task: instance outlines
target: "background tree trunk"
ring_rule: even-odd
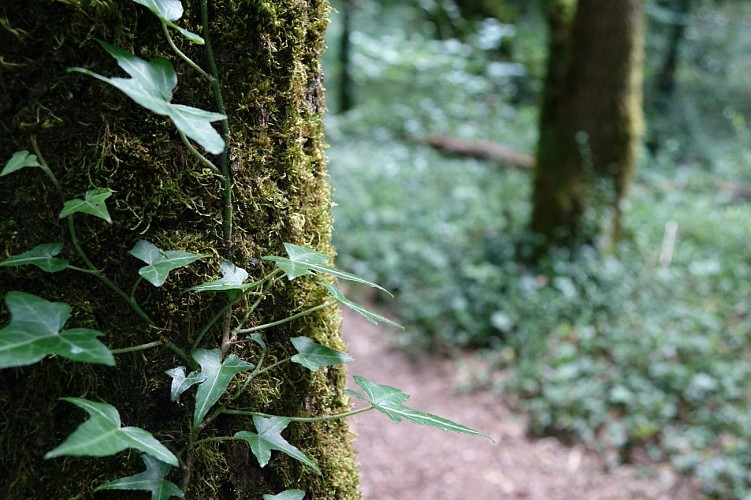
[[[569,244],[590,240],[597,235],[599,222],[587,224],[584,216],[590,208],[611,207],[614,211],[613,234],[618,235],[620,228],[620,205],[634,171],[638,139],[642,126],[641,104],[642,98],[643,16],[643,0],[615,0],[611,2],[600,2],[596,0],[579,0],[571,22],[566,17],[572,2],[555,1],[549,4],[548,16],[551,33],[551,47],[541,115],[531,228],[548,242]]]
[[[91,276],[66,271],[51,275],[24,268],[0,270],[0,295],[16,289],[73,305],[71,325],[101,329],[107,346],[117,348],[140,344],[164,336],[185,349],[219,304],[183,293],[184,289],[216,275],[222,246],[222,186],[218,179],[187,153],[169,121],[145,111],[114,88],[78,73],[65,73],[68,66],[84,66],[106,75],[123,75],[94,39],[106,40],[148,60],[163,54],[174,62],[180,78],[174,102],[216,111],[209,85],[170,52],[154,15],[130,2],[49,2],[32,6],[22,0],[8,0],[3,5],[4,29],[0,30],[0,114],[0,157],[5,161],[15,150],[30,149],[30,136],[36,136],[41,151],[63,185],[68,200],[95,186],[114,190],[109,204],[113,225],[85,216],[76,219],[84,249],[108,276],[129,291],[141,265],[126,253],[138,239],[146,239],[163,249],[177,249],[215,256],[173,274],[162,289],[140,286],[136,296],[161,328],[157,333],[147,327],[120,298]],[[330,190],[327,184],[321,117],[324,107],[320,61],[329,4],[323,0],[209,1],[211,35],[229,119],[235,226],[230,258],[257,277],[268,268],[260,256],[283,253],[282,242],[310,245],[330,254]],[[170,403],[167,369],[182,364],[166,348],[117,356],[118,369],[47,359],[28,368],[0,370],[0,490],[6,498],[89,498],[95,485],[142,470],[136,452],[103,458],[65,458],[44,461],[41,457],[85,420],[85,414],[56,399],[65,395],[109,402],[119,409],[125,425],[141,426],[178,448],[185,441],[193,405]],[[291,424],[284,436],[320,465],[322,476],[283,455],[274,454],[268,466],[261,470],[245,444],[202,445],[192,456],[192,485],[187,498],[253,498],[295,486],[320,499],[359,499],[356,465],[347,424],[336,421],[316,424]],[[28,169],[0,179],[0,259],[46,242],[66,242],[65,257],[78,264],[57,214],[62,202],[41,171]],[[338,367],[312,373],[298,365],[287,364],[255,383],[246,404],[257,410],[283,415],[321,415],[345,410],[344,371]],[[338,312],[330,309],[268,331],[269,352],[290,351],[289,336],[306,335],[330,347],[342,349]],[[253,324],[277,320],[323,300],[318,288],[299,280],[273,289]],[[207,434],[225,435],[253,427],[246,418],[218,418]],[[180,24],[200,33],[199,1],[185,1],[186,12]],[[208,66],[203,46],[177,43],[204,67]],[[220,339],[208,334],[203,346],[217,348]],[[9,317],[2,311],[0,325]]]
[[[646,145],[650,153],[654,155],[658,152],[666,138],[667,134],[664,123],[659,123],[664,115],[669,115],[670,108],[676,88],[676,75],[680,61],[680,55],[689,21],[692,5],[690,0],[667,0],[664,4],[664,8],[669,9],[672,15],[666,28],[663,20],[659,27],[668,30],[667,46],[651,89],[651,99],[647,99],[646,106],[648,113],[652,113],[656,119],[654,123],[650,121],[647,136]]]
[[[339,66],[341,71],[339,85],[339,113],[345,113],[353,108],[355,104],[355,95],[354,97],[355,85],[352,75],[351,60],[351,38],[353,10],[355,7],[353,0],[342,0],[342,29],[339,53]]]

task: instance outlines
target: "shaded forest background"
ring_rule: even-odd
[[[751,171],[749,75],[751,63],[751,5],[740,1],[668,0],[646,2],[646,32],[643,88],[645,125],[635,178],[622,209],[620,239],[601,238],[539,254],[529,228],[533,183],[530,162],[537,148],[539,111],[548,54],[547,29],[542,7],[536,2],[496,2],[504,8],[494,13],[461,11],[454,2],[335,1],[325,60],[329,107],[327,126],[331,174],[335,187],[336,243],[340,264],[398,291],[393,307],[409,326],[403,342],[411,348],[450,352],[456,348],[472,348],[487,357],[487,366],[475,374],[478,382],[494,387],[503,398],[531,415],[532,431],[580,441],[620,462],[666,461],[698,479],[708,496],[743,499],[751,495],[751,418],[750,313]],[[491,154],[448,156],[432,147],[480,141],[513,153],[512,161],[494,162]],[[583,218],[598,228],[614,217],[606,205],[594,203]],[[345,19],[351,27],[343,72],[341,35]],[[610,186],[595,184],[589,196],[607,198]]]

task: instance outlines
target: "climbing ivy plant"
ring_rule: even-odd
[[[350,300],[332,282],[339,279],[382,289],[379,285],[333,267],[330,257],[305,246],[284,243],[286,256],[264,256],[276,266],[260,279],[250,279],[247,271],[227,258],[220,262],[220,277],[189,288],[186,293],[222,295],[224,305],[201,329],[188,351],[163,337],[144,344],[114,350],[99,339],[105,333],[87,328],[65,328],[72,307],[21,291],[10,291],[3,297],[11,319],[0,331],[0,369],[31,365],[55,355],[77,362],[117,366],[116,355],[158,348],[169,348],[184,364],[165,367],[165,376],[171,378],[171,401],[190,398],[193,415],[188,442],[175,442],[138,427],[123,426],[118,409],[105,402],[67,396],[62,400],[88,413],[88,419],[44,457],[50,459],[61,456],[110,456],[131,448],[141,452],[145,471],[99,485],[96,490],[140,490],[150,492],[153,500],[184,496],[183,490],[167,478],[175,467],[185,466],[186,458],[201,443],[224,441],[246,442],[261,468],[269,462],[272,452],[284,453],[320,473],[317,464],[282,436],[287,426],[343,418],[375,409],[396,422],[405,420],[450,431],[479,435],[483,434],[444,418],[416,410],[404,405],[409,396],[398,389],[357,376],[353,379],[363,392],[347,391],[350,395],[364,402],[364,406],[339,414],[316,417],[299,417],[265,414],[244,408],[237,402],[259,376],[287,362],[296,363],[314,372],[321,368],[354,361],[350,356],[302,336],[289,339],[296,353],[266,366],[267,348],[262,331],[341,303],[375,323],[396,323]],[[160,21],[168,43],[175,53],[212,84],[219,114],[171,102],[179,78],[168,59],[144,60],[119,47],[100,41],[101,46],[130,77],[106,77],[85,68],[69,68],[114,86],[143,108],[171,119],[188,151],[220,178],[226,192],[222,216],[226,253],[231,245],[232,212],[231,179],[226,163],[228,131],[216,74],[207,72],[177,48],[172,38],[173,30],[195,44],[203,44],[209,33],[199,36],[175,24],[184,11],[179,0],[132,0],[148,8]],[[138,240],[128,254],[143,263],[129,293],[91,262],[77,234],[75,216],[95,217],[108,224],[113,223],[106,204],[113,191],[93,187],[80,198],[64,201],[58,217],[67,225],[69,240],[81,265],[58,257],[65,245],[61,242],[45,243],[0,261],[0,267],[35,266],[48,273],[77,272],[92,276],[114,291],[147,325],[156,326],[135,298],[135,289],[144,281],[154,287],[161,288],[174,272],[208,256],[175,249],[162,249],[147,240]],[[247,326],[248,321],[274,283],[284,280],[313,279],[328,294],[329,300],[271,323]],[[62,195],[61,185],[33,139],[33,151],[16,151],[0,172],[0,177],[28,169],[41,170]],[[223,414],[250,416],[254,428],[237,431],[232,436],[203,436],[207,424]],[[222,338],[213,349],[200,347],[205,335],[221,322]],[[254,364],[235,353],[233,347],[241,342],[254,346]],[[288,490],[275,495],[264,495],[265,499],[303,499],[304,490]],[[218,166],[198,150],[221,156]],[[222,122],[222,134],[213,129],[212,122]],[[244,313],[239,317],[233,312],[239,303]],[[207,49],[207,58],[213,62],[213,54]]]

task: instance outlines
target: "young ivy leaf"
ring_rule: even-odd
[[[224,260],[221,265],[221,270],[222,278],[192,287],[188,290],[197,292],[214,291],[227,291],[246,290],[258,285],[255,283],[244,284],[244,282],[249,276],[246,270],[237,266],[234,263]]]
[[[348,355],[321,345],[304,336],[291,338],[290,340],[298,353],[291,358],[292,362],[299,363],[315,373],[321,367],[343,364],[354,360]]]
[[[224,149],[224,141],[218,132],[211,126],[211,122],[227,119],[226,115],[205,111],[197,108],[171,103],[172,94],[177,82],[177,75],[171,63],[163,58],[157,58],[151,61],[146,61],[127,51],[99,40],[100,45],[115,58],[119,66],[133,78],[105,77],[85,68],[74,67],[67,70],[86,74],[116,87],[138,104],[157,114],[170,117],[177,128],[188,137],[194,140],[211,154],[220,154]]]
[[[253,333],[247,337],[249,339],[253,341],[261,347],[262,351],[266,351],[267,348],[265,342],[264,342],[262,334],[258,333]]]
[[[421,425],[435,427],[443,430],[482,436],[492,439],[488,436],[465,426],[439,416],[415,410],[402,404],[409,396],[398,389],[390,386],[376,384],[360,376],[354,376],[354,381],[363,389],[364,394],[347,389],[345,393],[369,403],[379,411],[389,416],[394,423],[399,422],[404,419]]]
[[[162,462],[147,454],[143,454],[142,459],[146,467],[145,471],[135,475],[115,480],[101,485],[94,489],[94,491],[109,490],[130,490],[147,491],[151,492],[151,500],[168,500],[173,497],[184,498],[184,492],[175,484],[165,479],[171,468],[168,464]]]
[[[210,409],[220,398],[234,376],[241,372],[252,370],[254,365],[243,360],[233,354],[229,355],[223,362],[221,352],[217,349],[208,350],[200,348],[193,352],[192,357],[201,365],[201,374],[207,378],[199,385],[196,395],[196,401],[194,414],[193,429],[197,429]]]
[[[172,378],[171,389],[171,400],[176,401],[180,395],[194,385],[202,383],[206,380],[206,375],[199,372],[192,372],[186,377],[184,367],[180,366],[166,371],[164,372]]]
[[[63,245],[59,243],[48,243],[41,244],[27,251],[0,261],[0,267],[17,267],[27,265],[34,265],[46,272],[54,273],[66,269],[70,263],[67,260],[54,257],[62,251]]]
[[[173,21],[179,19],[183,14],[183,6],[179,0],[131,0],[146,7],[159,18],[161,22],[169,27],[178,31],[192,42],[198,44],[204,44],[204,39],[198,35],[176,25]]]
[[[178,461],[175,455],[148,432],[138,427],[121,427],[121,421],[119,413],[116,408],[109,404],[96,402],[80,398],[61,398],[75,405],[89,413],[90,418],[78,427],[64,442],[43,456],[47,459],[59,456],[90,456],[99,457],[113,455],[128,448],[134,448],[150,455],[167,464],[178,466]]]
[[[60,220],[74,213],[83,213],[95,216],[104,220],[108,223],[112,223],[111,219],[104,201],[112,195],[112,190],[97,188],[86,192],[84,200],[78,199],[69,200],[65,202],[62,210],[59,215]]]
[[[58,355],[74,361],[103,364],[111,366],[115,365],[114,357],[108,348],[96,338],[103,333],[95,330],[81,328],[61,331],[70,314],[70,305],[59,302],[50,302],[31,294],[15,291],[6,293],[5,301],[11,315],[11,322],[0,330],[0,369],[28,365],[39,361],[48,355]]]
[[[149,265],[139,268],[139,275],[156,287],[162,286],[166,280],[170,272],[175,269],[186,266],[202,257],[201,255],[182,251],[164,251],[149,242],[145,240],[139,240],[129,252],[130,254]]]
[[[263,256],[264,260],[272,261],[287,274],[288,279],[291,280],[304,275],[316,273],[334,276],[340,279],[356,282],[380,289],[388,293],[385,289],[376,284],[354,275],[329,266],[330,257],[317,252],[311,248],[295,245],[288,243],[284,243],[289,258],[274,256]]]
[[[286,490],[275,495],[265,494],[263,496],[263,500],[303,500],[306,493],[302,490],[293,489],[295,490]]]
[[[4,176],[26,167],[41,167],[41,165],[38,161],[36,155],[31,154],[26,150],[15,152],[0,173],[0,176]]]
[[[316,464],[297,448],[288,442],[281,436],[281,432],[286,428],[290,421],[288,418],[280,417],[271,417],[253,416],[253,421],[257,432],[245,431],[236,432],[233,437],[245,440],[249,445],[259,464],[263,469],[270,459],[272,449],[280,451],[305,464],[314,469],[317,473],[321,474],[320,470]]]
[[[401,325],[383,316],[373,312],[347,298],[334,286],[328,283],[322,281],[318,283],[325,288],[332,297],[349,308],[365,317],[368,321],[376,325],[380,322],[387,323],[399,328],[403,328]]]

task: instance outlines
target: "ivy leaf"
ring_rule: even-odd
[[[115,480],[101,485],[94,489],[94,491],[109,490],[130,490],[151,491],[151,500],[168,500],[173,497],[183,498],[185,493],[175,484],[165,479],[171,468],[168,464],[162,462],[147,454],[143,454],[142,459],[146,467],[145,471],[135,475]]]
[[[148,281],[154,286],[159,287],[163,285],[171,271],[178,268],[186,266],[202,257],[201,255],[182,251],[164,251],[149,242],[145,240],[139,240],[129,252],[130,254],[149,265],[139,268],[139,275]]]
[[[191,32],[172,23],[183,15],[183,6],[179,0],[133,0],[134,2],[146,7],[159,18],[162,23],[178,31],[192,42],[198,44],[204,44],[204,39],[198,35]]]
[[[257,283],[244,284],[244,282],[249,276],[246,270],[237,266],[234,263],[224,260],[221,265],[221,270],[222,278],[192,287],[188,290],[197,292],[212,291],[224,291],[245,290],[257,286]]]
[[[332,297],[349,308],[365,317],[368,321],[376,325],[380,322],[388,323],[399,328],[403,328],[401,325],[383,316],[369,310],[363,306],[352,301],[346,297],[334,286],[325,282],[319,282],[329,293]]]
[[[102,219],[111,224],[112,222],[104,201],[112,195],[112,191],[107,189],[97,188],[86,192],[84,200],[76,199],[66,201],[59,215],[60,220],[74,213],[83,213],[95,216]]]
[[[60,445],[46,454],[45,458],[51,458],[59,456],[90,456],[99,457],[113,455],[128,448],[134,448],[150,455],[167,464],[178,466],[178,461],[175,455],[148,432],[138,427],[121,427],[121,421],[119,413],[116,408],[109,404],[96,402],[80,398],[61,398],[75,405],[89,413],[90,418],[82,424]]]
[[[254,365],[243,360],[233,354],[229,355],[222,363],[221,352],[217,349],[208,350],[200,348],[193,352],[192,357],[201,365],[201,372],[206,378],[199,386],[197,391],[193,425],[194,429],[199,426],[210,409],[220,398],[234,376],[240,372],[252,370]]]
[[[109,349],[97,339],[103,333],[90,329],[75,329],[61,331],[70,314],[70,305],[59,302],[50,302],[31,294],[15,291],[6,293],[5,301],[11,315],[11,322],[0,330],[0,369],[28,365],[39,361],[48,355],[58,355],[74,361],[103,364],[111,366],[116,365],[113,356]]]
[[[4,176],[26,167],[41,167],[41,165],[38,161],[36,155],[31,154],[26,150],[15,152],[0,173],[0,176]]]
[[[309,338],[304,336],[291,338],[290,340],[298,353],[291,358],[292,362],[299,363],[315,373],[321,367],[336,365],[346,363],[354,360],[351,356],[329,348],[315,342]]]
[[[99,40],[100,45],[115,58],[119,66],[133,78],[105,77],[85,68],[73,67],[68,70],[86,74],[116,87],[138,104],[157,114],[170,117],[177,128],[188,137],[195,141],[210,153],[219,155],[224,149],[224,141],[218,132],[211,126],[211,122],[227,119],[225,115],[206,111],[196,108],[171,103],[172,94],[177,82],[177,75],[171,63],[163,58],[156,58],[151,61],[146,61],[127,51]]]
[[[298,449],[285,440],[280,433],[286,428],[290,421],[288,418],[280,417],[271,417],[253,416],[253,422],[256,428],[257,433],[249,431],[241,431],[236,433],[234,437],[245,440],[249,445],[251,450],[258,460],[260,467],[264,467],[268,462],[270,458],[272,450],[280,451],[290,456],[307,465],[320,474],[321,472],[317,465]]]
[[[305,492],[301,490],[293,489],[295,490],[286,490],[275,495],[265,494],[263,496],[263,500],[304,500]]]
[[[489,436],[439,416],[415,410],[402,404],[409,396],[398,389],[390,386],[376,384],[360,376],[353,376],[354,380],[363,390],[365,394],[360,393],[347,389],[346,393],[369,403],[379,411],[389,416],[394,423],[399,422],[404,419],[421,425],[435,427],[443,430],[482,436],[487,437],[492,440]]]
[[[330,257],[317,252],[311,248],[295,245],[288,243],[284,243],[285,249],[287,251],[289,258],[277,256],[266,256],[262,258],[265,260],[274,261],[280,269],[286,273],[289,280],[305,275],[315,273],[332,275],[340,279],[356,282],[380,289],[388,293],[385,289],[376,284],[354,275],[329,266]]]
[[[186,377],[184,367],[180,366],[166,371],[165,373],[172,378],[171,389],[171,400],[176,401],[180,395],[194,385],[202,383],[206,380],[206,375],[199,372],[192,372]]]
[[[54,258],[62,251],[63,245],[59,243],[48,243],[41,244],[27,251],[0,261],[0,267],[16,267],[26,265],[34,265],[47,272],[54,273],[66,269],[70,263],[66,259]]]
[[[264,342],[262,334],[258,333],[253,333],[247,337],[249,339],[253,341],[259,345],[261,347],[262,351],[266,351],[267,348],[265,342]]]

